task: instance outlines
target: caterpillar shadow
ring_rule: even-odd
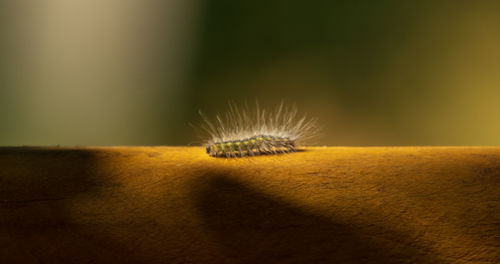
[[[434,263],[439,262],[428,249],[417,246],[403,234],[375,225],[362,226],[310,213],[304,208],[294,205],[253,189],[247,185],[224,174],[212,174],[203,177],[205,182],[198,182],[194,188],[197,194],[195,198],[198,211],[204,228],[220,248],[220,263],[226,262],[233,263],[415,263]]]

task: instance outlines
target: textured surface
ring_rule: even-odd
[[[379,148],[309,148],[304,151],[287,155],[267,156],[229,160],[209,157],[201,147],[116,147],[112,148],[0,148],[0,263],[93,263],[112,262],[179,263],[478,263],[500,262],[500,148],[397,147]]]

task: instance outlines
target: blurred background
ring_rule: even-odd
[[[226,109],[228,99],[253,102],[257,97],[263,106],[271,107],[283,100],[296,104],[300,110],[318,118],[323,127],[323,133],[317,140],[317,145],[500,145],[500,1],[333,1],[257,0],[249,1],[215,0],[138,1],[132,0],[52,0],[36,1],[0,0],[0,146],[32,145],[177,145],[198,144],[199,140],[189,123],[200,124],[199,109],[211,116]]]

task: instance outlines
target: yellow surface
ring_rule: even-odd
[[[103,147],[99,148],[0,148],[0,263],[38,262],[49,263],[99,263],[103,262],[186,263],[470,263],[494,263],[500,261],[500,147],[413,147],[333,148],[313,147],[301,152],[285,155],[227,159],[208,157],[203,147]]]

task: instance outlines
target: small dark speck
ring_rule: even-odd
[[[150,157],[157,157],[161,155],[159,152],[151,152],[153,153],[148,153],[147,156]]]

